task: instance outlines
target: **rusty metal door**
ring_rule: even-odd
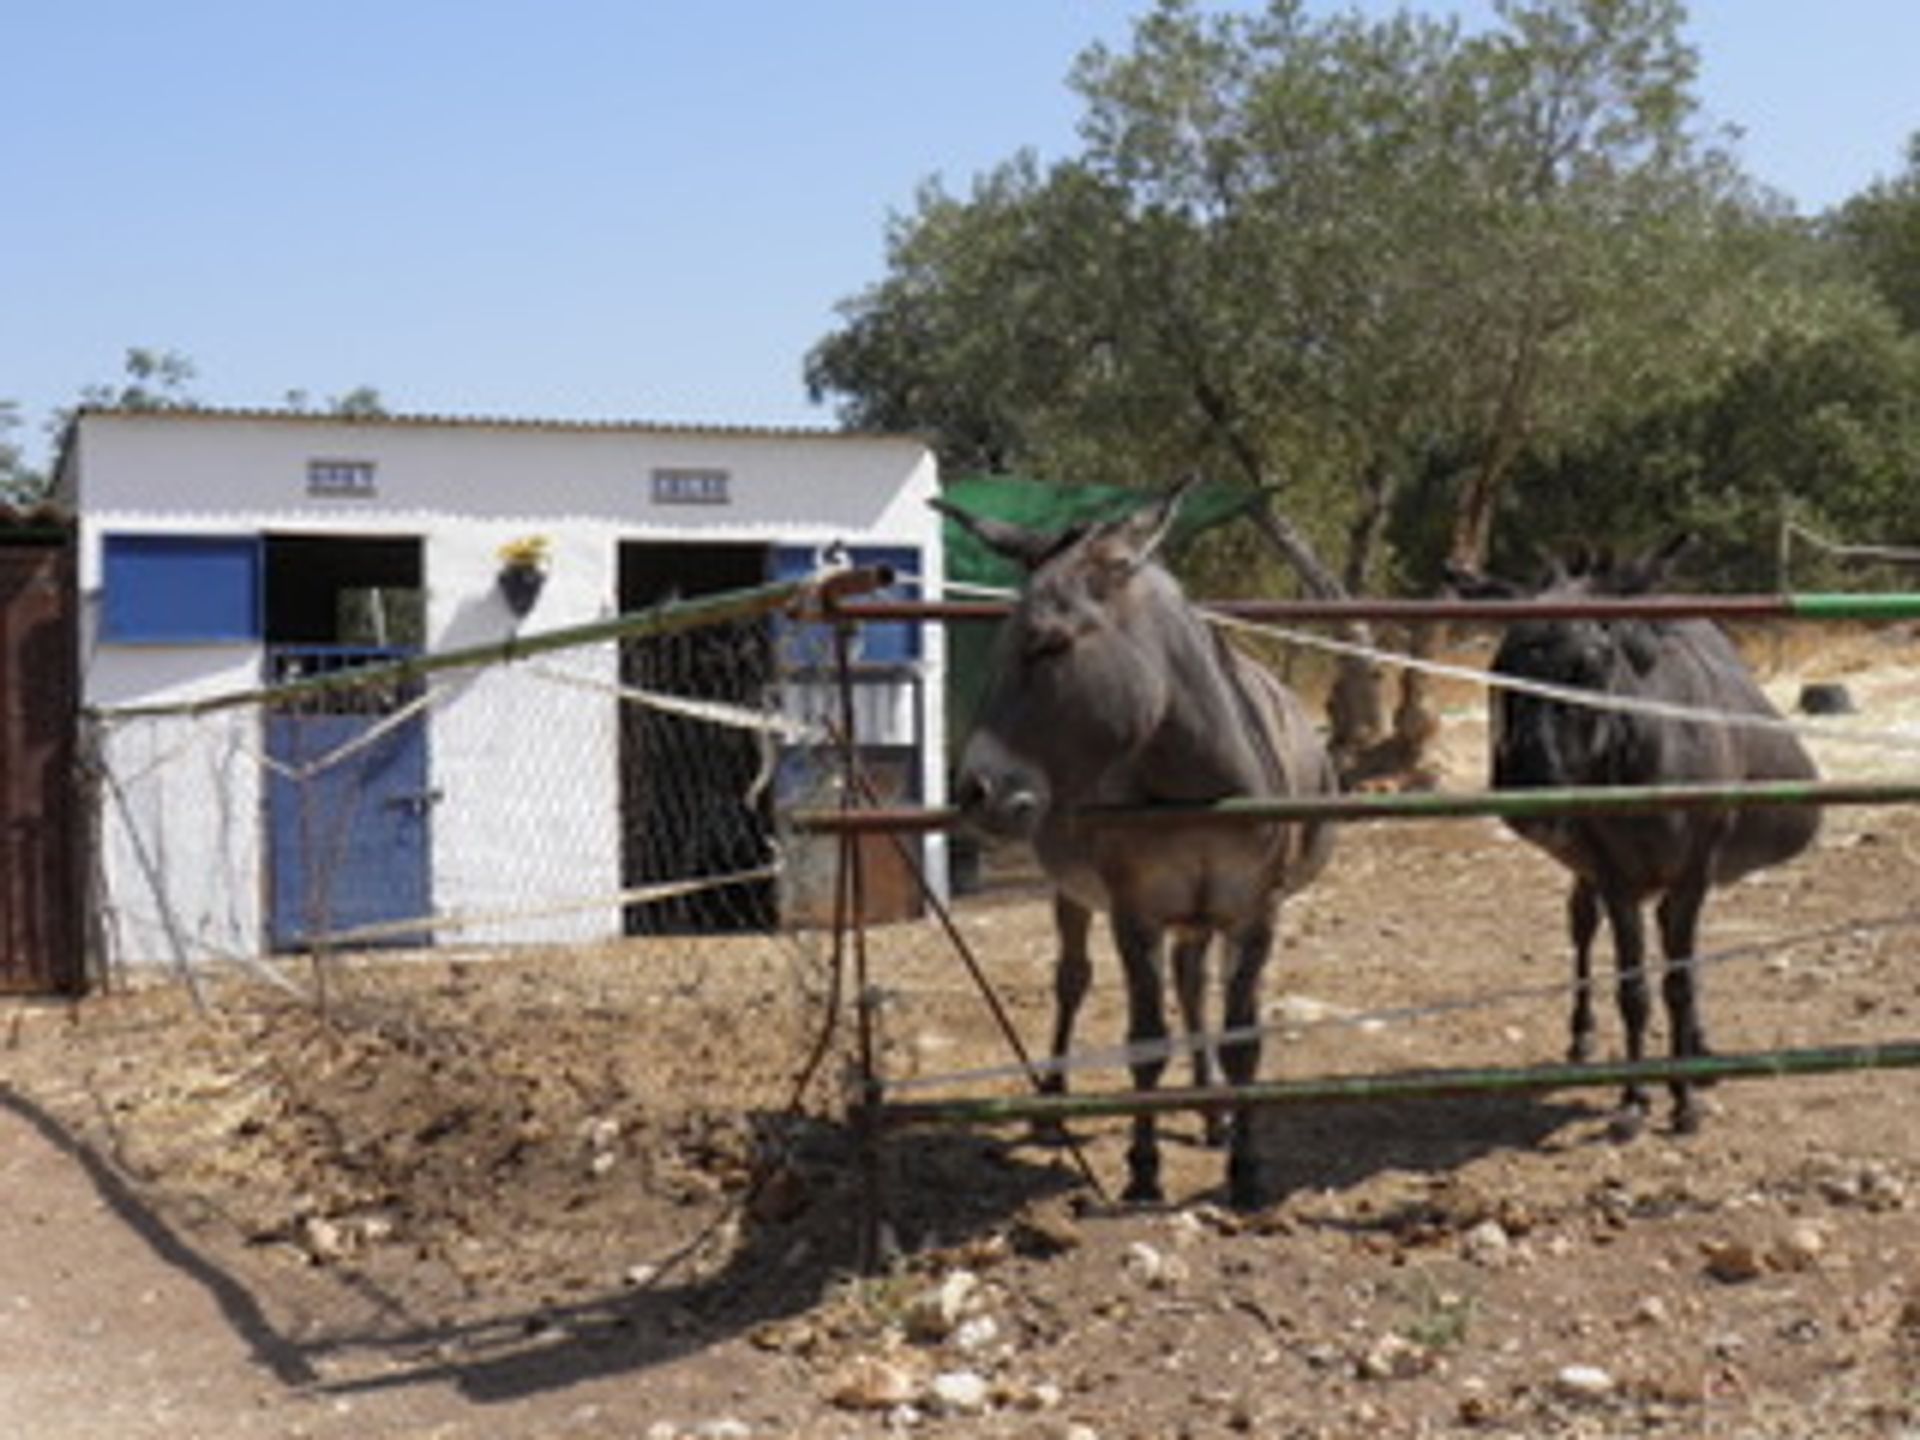
[[[81,813],[76,766],[77,689],[76,598],[71,543],[16,540],[0,532],[0,993],[79,993],[85,976],[81,906]]]

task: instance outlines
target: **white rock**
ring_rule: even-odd
[[[702,1423],[693,1431],[698,1440],[749,1440],[753,1433],[751,1425],[732,1417],[723,1417]]]
[[[1810,1222],[1799,1222],[1791,1226],[1777,1238],[1767,1257],[1772,1267],[1784,1271],[1803,1271],[1815,1268],[1820,1264],[1827,1247],[1826,1235],[1818,1225]]]
[[[954,1330],[951,1343],[964,1353],[974,1353],[985,1349],[998,1339],[1000,1332],[998,1323],[992,1316],[983,1315],[966,1318]]]
[[[582,1137],[589,1148],[598,1151],[609,1149],[617,1142],[622,1131],[619,1120],[608,1117],[592,1118],[582,1124]]]
[[[1497,1220],[1487,1219],[1469,1229],[1462,1238],[1462,1253],[1469,1261],[1488,1266],[1496,1266],[1504,1263],[1511,1257],[1512,1247],[1511,1240],[1505,1228]]]
[[[979,1288],[979,1278],[969,1270],[957,1269],[946,1273],[939,1281],[916,1294],[907,1306],[904,1321],[908,1335],[917,1340],[935,1342],[947,1339],[960,1323]]]
[[[1144,1242],[1135,1241],[1128,1246],[1123,1259],[1124,1268],[1135,1280],[1151,1289],[1168,1289],[1180,1284],[1190,1273],[1186,1262],[1177,1256],[1167,1254]]]
[[[1615,1383],[1611,1374],[1601,1367],[1585,1364],[1572,1364],[1560,1368],[1555,1377],[1555,1390],[1564,1397],[1577,1400],[1593,1400],[1603,1398],[1613,1391]]]
[[[935,1375],[929,1386],[929,1398],[939,1410],[951,1414],[977,1414],[986,1410],[990,1394],[990,1385],[984,1377],[974,1371],[950,1371]]]

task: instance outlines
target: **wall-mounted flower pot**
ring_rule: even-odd
[[[497,576],[497,585],[508,608],[515,617],[523,618],[530,612],[536,602],[546,577],[545,571],[537,567],[509,565],[501,568]]]

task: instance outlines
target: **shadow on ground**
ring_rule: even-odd
[[[736,1204],[716,1223],[740,1226],[724,1266],[704,1274],[670,1261],[649,1282],[565,1304],[515,1308],[475,1319],[409,1323],[383,1302],[381,1320],[316,1339],[291,1338],[270,1316],[274,1295],[254,1289],[185,1240],[115,1163],[24,1097],[0,1091],[3,1102],[84,1168],[109,1208],[150,1244],[156,1255],[208,1291],[259,1362],[285,1385],[339,1396],[447,1384],[474,1403],[497,1404],[674,1362],[814,1308],[860,1269],[868,1190],[859,1145],[846,1127],[785,1116],[759,1116],[760,1125],[783,1133],[783,1194],[777,1207]],[[1343,1190],[1388,1169],[1442,1175],[1494,1150],[1537,1148],[1568,1125],[1594,1117],[1589,1106],[1503,1097],[1391,1103],[1368,1102],[1267,1113],[1262,1120],[1269,1175],[1278,1196]],[[906,1251],[959,1245],[1003,1230],[1037,1201],[1087,1189],[1072,1153],[962,1130],[895,1134],[881,1147],[878,1177],[888,1230]],[[1176,1115],[1161,1126],[1169,1150],[1201,1151],[1198,1123]],[[1121,1121],[1095,1137],[1109,1160],[1125,1140]],[[1127,1212],[1094,1203],[1086,1221]],[[1225,1158],[1211,1149],[1197,1159],[1211,1167]],[[335,1281],[358,1289],[348,1266]]]

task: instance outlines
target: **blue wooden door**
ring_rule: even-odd
[[[292,708],[268,712],[267,745],[272,762],[267,798],[271,937],[275,949],[301,948],[320,937],[339,934],[348,946],[427,944],[431,932],[401,927],[354,937],[350,932],[429,916],[430,815],[434,796],[428,786],[425,713],[401,714],[417,690],[385,686],[325,693]],[[394,658],[394,653],[332,647],[277,648],[274,658],[280,676]]]

